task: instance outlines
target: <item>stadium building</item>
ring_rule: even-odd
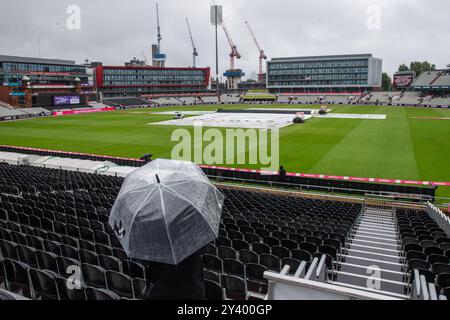
[[[87,104],[89,100],[95,100],[97,93],[95,88],[93,72],[89,67],[81,65],[77,65],[74,61],[51,59],[34,58],[0,55],[0,101],[8,104],[16,108],[44,107],[48,108],[55,107],[61,108],[65,106],[82,105]]]
[[[135,96],[161,94],[186,94],[199,93],[207,91],[210,80],[210,68],[188,68],[137,66],[97,66],[95,69],[97,87],[104,97]]]
[[[363,54],[359,55],[341,55],[300,57],[284,58],[274,58],[267,63],[267,88],[273,92],[282,93],[334,92],[349,92],[375,90],[381,88],[382,82],[382,60],[374,57],[370,54]]]

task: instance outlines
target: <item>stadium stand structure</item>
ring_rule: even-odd
[[[363,99],[362,97],[362,101],[375,104],[377,103],[382,104],[388,104],[398,100],[401,96],[401,92],[372,92],[364,97]]]
[[[206,294],[208,299],[260,299],[299,298],[326,299],[332,297],[364,299],[444,299],[449,292],[449,271],[450,227],[448,217],[430,204],[413,208],[399,207],[382,199],[368,199],[364,202],[326,197],[306,198],[290,192],[249,190],[234,186],[218,185],[226,197],[218,238],[205,247],[203,257]],[[0,281],[3,288],[32,299],[104,300],[125,299],[139,299],[145,284],[146,267],[128,258],[108,223],[108,216],[124,178],[65,170],[12,165],[1,163],[0,168]],[[72,290],[67,287],[67,268],[74,265],[81,268],[83,279],[80,289]],[[367,288],[367,268],[375,263],[381,268],[380,288]],[[280,295],[286,282],[291,284],[291,296]]]
[[[424,72],[419,75],[412,84],[411,87],[415,87],[422,88],[427,87],[435,81],[440,77],[441,73],[440,71],[427,71],[429,72]]]
[[[11,105],[3,101],[0,101],[0,107],[3,107],[9,109],[13,109],[15,108]]]
[[[147,101],[147,100],[136,98],[110,98],[102,100],[104,105],[115,107],[127,107],[142,106],[149,105],[152,104]]]
[[[11,109],[4,107],[0,106],[0,121],[4,121],[4,120],[8,121],[26,119],[32,118],[40,116],[48,116],[52,113],[48,110],[43,108],[33,108],[15,109]]]
[[[222,96],[221,94],[221,99],[220,99],[222,103],[227,104],[237,104],[242,102],[241,98],[239,94],[223,94]]]
[[[0,105],[0,117],[8,117],[17,116],[21,116],[25,115],[22,111],[14,109],[10,109],[5,107],[1,107]]]
[[[394,99],[392,103],[392,105],[402,106],[405,105],[417,105],[423,102],[423,94],[420,92],[403,92],[398,99]]]
[[[450,72],[446,72],[448,73],[442,73],[436,80],[431,83],[432,86],[443,86],[450,87]]]

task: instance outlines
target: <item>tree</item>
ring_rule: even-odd
[[[416,62],[411,62],[410,67],[411,70],[415,71],[417,76],[424,72],[431,71],[435,71],[436,69],[436,65],[432,64],[431,65],[428,61],[420,62],[414,61]]]
[[[401,72],[405,71],[409,71],[409,67],[405,64],[401,64],[399,67],[398,71]]]
[[[392,80],[387,73],[383,73],[382,76],[382,87],[383,91],[390,91],[392,88]]]
[[[417,76],[418,76],[423,72],[431,71],[435,71],[436,69],[436,65],[432,64],[427,61],[422,62],[414,61],[412,62],[411,62],[409,67],[405,64],[400,65],[398,70],[399,72],[404,71],[415,71]]]

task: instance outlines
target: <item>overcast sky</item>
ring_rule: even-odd
[[[391,74],[397,69],[399,64],[417,60],[427,60],[442,68],[450,63],[450,0],[322,0],[307,1],[299,0],[221,0],[220,4],[224,5],[224,20],[243,58],[235,64],[251,76],[256,74],[258,63],[258,51],[244,23],[245,19],[249,21],[268,57],[369,53],[383,59],[383,70]],[[142,51],[151,59],[151,44],[156,42],[155,0],[0,0],[0,54],[38,57],[37,39],[40,38],[41,57],[71,59],[81,63],[87,58],[93,61],[101,61],[109,65],[120,65],[134,57],[142,58]],[[184,18],[189,17],[199,53],[198,66],[215,66],[214,31],[210,23],[209,8],[210,0],[159,0],[163,40],[161,49],[168,55],[167,66],[187,66],[192,64],[192,51]],[[67,8],[71,5],[78,5],[81,11],[81,29],[72,30],[67,29]],[[229,48],[223,30],[219,30],[219,56],[221,73],[229,64]]]

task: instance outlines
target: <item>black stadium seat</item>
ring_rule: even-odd
[[[223,291],[221,286],[219,283],[209,280],[204,280],[205,288],[205,296],[207,300],[209,300],[218,301],[223,300]]]
[[[87,287],[85,290],[87,299],[90,300],[102,301],[105,300],[120,300],[120,296],[114,292],[109,290],[91,287]]]
[[[12,292],[20,292],[30,296],[32,286],[36,286],[36,292],[46,299],[55,299],[53,277],[59,289],[59,299],[78,300],[111,300],[140,298],[145,285],[147,273],[151,274],[151,267],[129,258],[108,223],[108,214],[114,203],[124,178],[56,169],[0,164],[0,247]],[[262,276],[266,270],[280,271],[284,265],[289,265],[293,274],[302,261],[311,262],[312,258],[327,254],[327,265],[333,267],[340,253],[344,252],[354,224],[361,212],[362,204],[305,198],[223,188],[225,200],[218,239],[206,246],[202,259],[206,272],[205,283],[208,298],[223,299],[222,289],[226,289],[227,297],[245,299],[248,290],[264,294],[267,290],[267,280]],[[437,276],[449,273],[448,264],[443,263],[450,249],[450,241],[431,219],[417,219],[401,210],[397,214],[400,233],[399,237],[410,271],[416,268],[431,271]],[[75,290],[67,290],[64,285],[67,278],[73,276],[73,268],[81,267],[83,281],[82,288]],[[445,286],[445,276],[441,276],[441,284]],[[33,273],[33,281],[25,276]]]

